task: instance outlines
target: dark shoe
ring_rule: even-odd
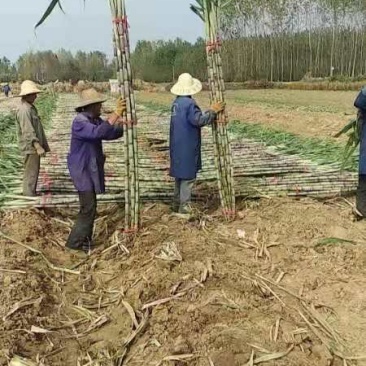
[[[183,204],[185,205],[180,205],[178,212],[174,214],[175,216],[185,220],[189,220],[193,217],[192,210],[191,206],[188,204]]]
[[[172,206],[171,207],[172,211],[177,213],[179,210],[179,202],[177,203],[178,202],[173,202]]]
[[[92,240],[88,240],[88,241],[83,243],[82,248],[82,249],[85,253],[89,254],[94,250],[96,246],[94,242]]]
[[[180,204],[179,210],[179,214],[186,214],[191,215],[192,213],[192,208],[190,204],[182,204],[181,206]]]

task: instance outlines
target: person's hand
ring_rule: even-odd
[[[110,125],[115,126],[121,127],[123,124],[123,118],[120,116],[115,112],[114,112],[108,116],[107,121]]]
[[[126,102],[126,100],[119,97],[117,100],[115,113],[119,116],[122,116],[127,109]]]
[[[226,103],[220,101],[215,103],[214,102],[211,106],[211,109],[216,113],[222,112],[225,108]]]
[[[45,156],[45,150],[37,141],[34,145],[35,148],[38,155],[41,157]]]

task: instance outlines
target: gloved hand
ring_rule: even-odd
[[[37,142],[36,143],[35,141],[34,146],[38,155],[42,157],[45,156],[45,151],[43,147]]]
[[[115,112],[118,116],[122,116],[127,109],[126,104],[126,100],[119,97],[117,100],[116,108]]]
[[[222,112],[224,110],[226,103],[219,101],[220,102],[213,103],[211,106],[211,110],[212,110],[216,113]]]

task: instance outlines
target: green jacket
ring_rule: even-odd
[[[19,105],[16,113],[17,125],[17,132],[20,150],[23,155],[36,154],[36,150],[33,145],[36,141],[44,148],[45,152],[49,152],[50,150],[45,133],[36,108],[35,106],[30,104],[27,102],[22,100]]]

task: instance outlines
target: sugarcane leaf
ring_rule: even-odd
[[[65,12],[60,1],[59,0],[58,5],[60,10],[65,14]],[[84,1],[85,3],[85,0]]]
[[[202,8],[196,6],[191,4],[190,7],[191,10],[204,21],[204,12]]]
[[[343,160],[341,168],[343,170],[349,161],[349,160],[352,156],[358,145],[357,143],[357,145],[353,145],[353,147],[348,148],[346,153],[345,154],[343,158]]]
[[[343,134],[347,133],[351,128],[353,128],[356,123],[356,120],[352,120],[344,126],[339,132],[334,135],[334,137],[338,138],[339,137]]]
[[[355,245],[356,244],[354,241],[340,238],[334,237],[328,237],[320,240],[315,244],[314,248],[320,247],[323,246],[334,245],[336,244],[347,243]]]
[[[38,28],[41,24],[45,23],[44,22],[49,16],[53,11],[57,5],[61,6],[60,0],[52,0],[49,5],[45,12],[42,16],[41,18],[35,26],[35,28]]]
[[[228,0],[228,1],[224,3],[224,4],[219,7],[224,8],[230,5],[234,0]]]

